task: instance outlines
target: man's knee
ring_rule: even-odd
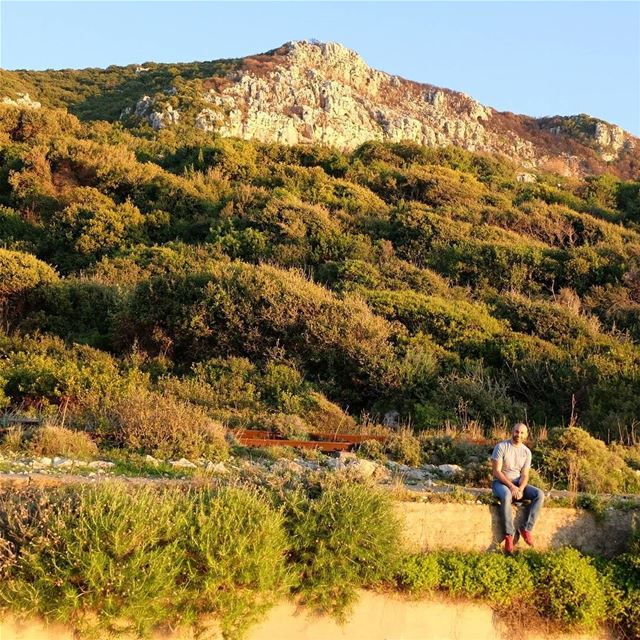
[[[531,495],[530,500],[537,503],[543,503],[545,496],[544,491],[536,487],[530,486],[531,491]]]

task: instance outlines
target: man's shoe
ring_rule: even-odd
[[[512,554],[514,549],[514,545],[513,536],[511,535],[505,535],[504,540],[504,550],[506,554]]]
[[[533,548],[534,544],[533,538],[531,532],[526,530],[527,529],[519,529],[520,536],[523,538],[527,545],[532,546]]]

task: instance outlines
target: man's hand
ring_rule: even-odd
[[[514,500],[521,500],[523,496],[524,487],[522,488],[512,483],[502,472],[502,460],[498,459],[499,460],[492,460],[492,465],[493,477],[509,488],[510,491]]]

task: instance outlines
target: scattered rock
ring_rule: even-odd
[[[304,473],[305,469],[302,465],[292,460],[280,459],[271,467],[272,472],[277,474],[281,474],[292,473],[298,475]]]
[[[160,465],[161,461],[154,457],[150,455],[146,455],[144,459],[146,463],[156,465],[154,466]]]
[[[97,460],[93,461],[88,464],[89,467],[95,469],[106,469],[111,468],[115,466],[115,463],[109,461]]]
[[[345,463],[338,458],[329,457],[326,462],[326,467],[331,470],[337,471],[345,468]]]
[[[358,459],[349,464],[349,468],[356,470],[358,474],[364,478],[369,478],[374,476],[377,470],[379,465],[373,461],[368,460],[364,459]]]
[[[70,467],[74,465],[74,460],[58,456],[53,458],[52,463],[53,467],[59,468],[66,467]]]
[[[229,471],[223,462],[214,463],[210,461],[205,464],[205,471],[209,473],[224,474],[228,474]]]
[[[446,477],[451,477],[463,471],[463,469],[459,465],[449,464],[438,465],[438,469],[441,474]]]
[[[176,468],[194,469],[198,466],[193,463],[185,458],[180,459],[175,461],[169,461],[170,465]]]

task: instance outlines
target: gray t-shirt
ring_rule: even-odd
[[[502,460],[502,471],[507,478],[512,481],[519,479],[523,469],[531,468],[531,450],[523,444],[514,445],[511,440],[505,440],[498,443],[493,450],[492,460]]]

